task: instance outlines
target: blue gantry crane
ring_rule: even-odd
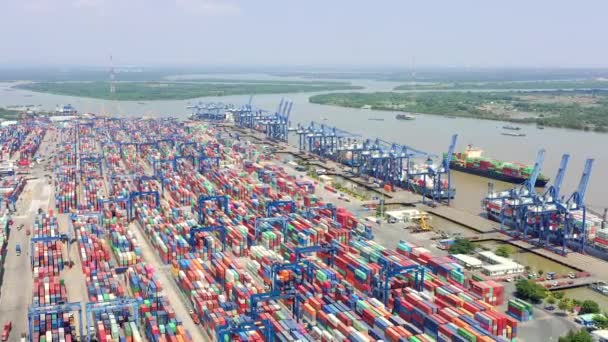
[[[199,224],[205,224],[205,206],[207,202],[215,202],[220,209],[227,213],[229,209],[229,200],[228,196],[222,195],[224,196],[208,196],[200,195],[197,200],[198,214],[198,218]]]
[[[155,159],[153,161],[153,165],[154,175],[157,176],[162,175],[163,165],[170,165],[171,169],[175,171],[177,170],[177,161],[174,159]]]
[[[311,121],[309,125],[305,127],[299,124],[296,129],[296,133],[299,137],[299,150],[307,150],[324,158],[329,158],[334,160],[338,158],[338,152],[352,143],[356,139],[361,137],[361,135],[352,133],[324,124]]]
[[[94,328],[94,323],[99,314],[104,313],[113,313],[118,312],[122,313],[128,311],[129,314],[135,322],[139,322],[139,306],[142,302],[138,299],[126,298],[122,298],[114,300],[95,303],[87,303],[85,307],[86,326],[92,331]],[[93,341],[90,331],[87,335],[87,341]]]
[[[113,197],[105,199],[100,199],[99,198],[98,203],[101,209],[102,208],[106,205],[115,205],[127,210],[128,212],[129,202],[129,198],[127,197],[115,196],[117,197]],[[103,215],[101,215],[101,219],[100,222],[104,221]]]
[[[382,267],[382,269],[378,276],[374,277],[372,280],[372,294],[386,305],[388,304],[389,296],[390,284],[393,279],[409,273],[414,273],[414,284],[413,288],[418,291],[422,291],[424,288],[424,279],[425,267],[418,265],[413,265],[403,266],[395,264],[391,262],[387,262],[383,259],[379,259],[379,263]]]
[[[180,155],[183,155],[184,150],[189,146],[193,146],[194,148],[194,150],[198,150],[198,143],[193,141],[189,141],[191,142],[183,142],[179,143],[178,148],[178,153],[179,151]]]
[[[79,170],[81,174],[85,171],[85,167],[89,165],[97,165],[99,169],[98,170],[100,176],[103,177],[103,166],[102,159],[98,156],[91,155],[89,156],[81,157],[80,159],[80,163]]]
[[[283,292],[277,291],[273,291],[265,293],[257,294],[252,294],[250,298],[250,315],[253,319],[257,319],[259,317],[259,313],[258,304],[262,302],[274,301],[283,300],[293,300],[292,308],[292,312],[295,318],[299,321],[300,315],[300,302],[304,300],[303,296],[294,290]]]
[[[226,236],[227,234],[225,226],[221,225],[216,226],[195,226],[190,229],[189,237],[188,241],[192,249],[196,246],[197,238],[197,234],[201,233],[210,232],[208,233],[216,232],[220,232],[220,236],[222,247],[222,251],[226,250],[225,249],[226,241]]]
[[[187,108],[193,110],[190,118],[194,120],[217,121],[222,121],[226,120],[226,116],[227,112],[232,111],[233,107],[229,105],[219,102],[215,103],[206,103],[200,102],[193,105],[188,106]]]
[[[196,168],[196,160],[195,156],[189,155],[175,155],[173,161],[174,159],[174,170],[177,171],[178,171],[178,167],[182,164],[180,164],[180,160],[183,160],[190,161],[191,165],[195,168]]]
[[[255,220],[254,227],[255,231],[254,240],[249,244],[252,245],[258,241],[260,234],[267,230],[274,230],[276,225],[278,225],[283,235],[283,239],[287,238],[286,237],[287,222],[287,218],[283,216],[278,216],[276,217],[257,217]]]
[[[311,246],[299,247],[294,248],[294,263],[299,263],[303,255],[315,253],[325,253],[329,255],[326,261],[329,266],[333,266],[335,257],[339,250],[339,248],[336,244],[332,242],[333,243],[328,243],[324,244]]]
[[[483,201],[484,207],[489,218],[494,220],[500,223],[500,230],[512,235],[517,236],[526,229],[526,225],[522,223],[525,219],[526,208],[533,205],[537,200],[538,195],[535,190],[536,181],[540,173],[544,159],[545,150],[541,149],[538,153],[530,176],[524,183],[509,190],[497,192],[490,191]],[[498,208],[493,209],[488,208],[494,208],[494,204],[498,204]],[[513,228],[510,230],[506,230],[507,227]]]
[[[225,325],[219,326],[216,329],[216,342],[227,342],[233,340],[233,335],[240,334],[246,334],[253,331],[261,331],[264,337],[264,341],[275,341],[275,335],[274,328],[271,323],[267,320],[263,320],[259,321],[240,323],[232,323],[230,322]],[[247,339],[246,335],[242,338],[243,340]]]
[[[280,288],[278,276],[280,271],[286,270],[290,271],[302,277],[302,278],[307,275],[309,279],[313,278],[311,273],[312,269],[311,263],[307,260],[304,260],[297,263],[273,263],[271,266],[271,271],[270,277],[271,285],[271,289],[273,292],[280,291]]]
[[[511,190],[511,197],[507,204],[511,208],[514,218],[515,234],[519,237],[522,233],[524,239],[527,239],[529,226],[526,223],[526,213],[529,207],[533,205],[536,202],[539,195],[535,189],[536,180],[540,174],[544,160],[545,150],[541,149],[538,153],[532,172],[529,178],[519,187]],[[504,217],[505,208],[503,208],[502,214]]]
[[[81,303],[77,302],[72,302],[70,303],[60,304],[56,305],[34,306],[30,306],[28,309],[28,339],[30,342],[34,342],[33,339],[34,327],[33,323],[35,319],[40,319],[40,315],[59,315],[63,314],[67,312],[78,312],[79,318],[78,320],[79,324],[79,337],[84,338],[82,314],[82,310]]]
[[[277,200],[275,201],[271,201],[267,203],[266,210],[266,216],[268,217],[272,217],[274,213],[275,212],[279,211],[281,209],[286,209],[290,213],[294,213],[296,209],[295,201],[291,200]]]
[[[539,239],[537,240],[527,240],[536,244],[541,247],[549,248],[565,256],[566,252],[567,236],[564,229],[559,229],[559,224],[556,220],[562,204],[560,196],[561,187],[565,174],[570,156],[569,154],[563,154],[556,176],[553,182],[542,195],[534,197],[534,205],[524,208],[525,211],[522,223],[527,226],[524,231],[532,230],[531,234]],[[552,248],[554,244],[558,246],[561,245],[561,250]]]
[[[137,188],[139,192],[145,191],[144,183],[150,181],[156,181],[160,184],[161,188],[161,193],[164,194],[164,186],[165,178],[161,175],[151,176],[143,175],[136,178]]]
[[[288,140],[289,128],[290,123],[289,118],[293,106],[293,102],[282,99],[281,100],[278,107],[275,112],[270,112],[253,107],[250,103],[244,105],[239,109],[231,111],[233,113],[236,126],[246,128],[253,129],[264,132],[268,138],[280,141],[287,142]]]
[[[570,246],[581,252],[584,252],[587,246],[587,237],[588,233],[586,229],[586,221],[587,209],[585,203],[585,196],[591,174],[593,169],[594,159],[588,158],[585,163],[582,175],[577,188],[560,208],[564,217],[564,228],[568,237]]]
[[[451,138],[447,153],[444,154],[439,165],[434,165],[433,159],[434,155],[424,155],[422,151],[416,151],[416,155],[412,155],[412,157],[421,157],[425,158],[424,165],[412,168],[408,159],[406,166],[406,182],[405,186],[415,192],[420,193],[424,204],[426,198],[431,198],[431,203],[445,201],[449,205],[450,201],[455,195],[455,191],[452,187],[451,182],[450,163],[457,141],[458,134],[454,134]],[[431,186],[429,188],[428,181],[430,181]],[[443,178],[446,182],[442,182]],[[419,180],[422,184],[418,184]]]
[[[155,200],[155,208],[159,207],[160,205],[160,196],[158,192],[156,191],[147,191],[139,192],[141,191],[130,192],[129,199],[127,209],[127,216],[130,221],[134,216],[133,207],[134,198],[135,199],[140,197],[149,196],[153,196]]]
[[[315,217],[320,210],[329,210],[333,221],[336,221],[337,215],[337,207],[330,203],[328,203],[321,206],[311,207],[306,207],[305,209],[304,216],[309,219]]]

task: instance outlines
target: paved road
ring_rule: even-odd
[[[185,299],[177,285],[172,279],[169,265],[164,265],[160,259],[157,253],[145,237],[139,224],[135,223],[131,223],[129,227],[139,243],[144,260],[155,268],[157,276],[162,285],[164,295],[166,295],[175,311],[177,317],[182,319],[184,327],[189,331],[192,337],[193,341],[210,341],[209,337],[206,336],[199,327],[194,324],[189,314],[190,306],[185,303]]]
[[[578,287],[587,286],[598,282],[598,279],[591,277],[586,277],[582,278],[577,278],[573,279],[565,278],[553,280],[542,281],[536,283],[543,286],[551,290],[558,290],[570,288],[574,287]],[[566,284],[555,286],[548,287],[554,283],[560,283],[562,282],[566,282]]]
[[[48,158],[53,152],[53,148],[49,147],[54,134],[47,134],[42,143],[39,150],[40,155],[47,160],[41,164],[33,166],[30,175],[25,177],[31,178],[17,202],[17,210],[12,216],[14,224],[9,234],[7,253],[4,265],[2,284],[0,291],[0,325],[11,319],[13,326],[11,336],[15,341],[21,332],[27,331],[27,308],[31,303],[33,280],[31,272],[29,238],[25,233],[26,229],[31,229],[39,208],[46,209],[54,206],[53,186],[49,185],[44,175],[51,173],[43,168],[48,164]],[[20,244],[22,249],[22,256],[17,256],[15,252],[16,244]],[[21,231],[16,228],[22,224],[25,226]]]

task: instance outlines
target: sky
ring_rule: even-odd
[[[605,20],[608,9],[608,0],[518,0],[500,1],[478,0],[376,0],[50,0],[0,0],[0,65],[67,65],[106,66],[112,54],[116,66],[168,66],[410,66],[413,62],[417,66],[476,67],[608,67],[608,27]]]

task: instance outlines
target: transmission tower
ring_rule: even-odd
[[[110,93],[113,94],[114,94],[116,90],[115,81],[115,73],[113,63],[113,59],[111,54],[110,57],[110,76]]]

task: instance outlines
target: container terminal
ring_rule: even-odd
[[[441,157],[404,145],[361,137],[317,122],[290,128],[289,113],[293,104],[285,101],[275,113],[244,106],[216,104],[196,105],[191,120],[127,118],[75,114],[61,122],[44,118],[23,120],[0,131],[6,173],[2,179],[2,285],[0,295],[0,322],[9,341],[61,341],[542,341],[550,334],[557,336],[575,325],[566,318],[554,316],[508,293],[505,276],[522,272],[522,265],[485,251],[477,257],[447,254],[441,247],[454,239],[431,240],[429,230],[437,229],[431,216],[469,228],[466,239],[504,241],[578,270],[571,283],[559,282],[559,289],[608,279],[605,260],[582,253],[603,236],[603,227],[596,227],[594,238],[586,235],[590,220],[584,206],[584,191],[593,166],[590,160],[575,194],[560,200],[559,172],[547,194],[537,194],[533,186],[542,166],[542,150],[526,183],[501,196],[490,193],[487,198],[501,200],[497,223],[447,206],[456,193],[450,181],[450,165],[457,137],[448,140],[448,153]],[[340,191],[317,175],[340,177],[370,189],[383,198],[368,200]],[[284,156],[296,157],[319,171],[312,176]],[[290,135],[298,140],[297,146],[287,145]],[[508,206],[518,207],[507,216]]]

